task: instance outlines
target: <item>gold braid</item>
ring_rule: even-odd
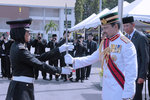
[[[106,48],[102,51],[104,52],[101,52],[104,41],[103,39],[100,44],[99,49],[100,56],[101,66],[101,67],[103,71],[104,59],[106,59],[106,63],[108,63],[109,57],[111,51],[109,47]],[[101,56],[103,56],[102,58],[101,60]]]

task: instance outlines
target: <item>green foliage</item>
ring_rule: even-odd
[[[102,0],[102,9],[108,8],[111,9],[118,5],[118,0]],[[136,0],[123,0],[129,2],[130,3]]]
[[[84,11],[83,6],[83,0],[76,0],[75,7],[75,20],[76,20],[75,24],[76,24],[82,21],[83,11]]]
[[[56,31],[56,30],[58,26],[59,25],[55,24],[52,20],[47,24],[46,24],[44,28],[46,32],[46,35],[50,30],[51,32],[52,35],[52,31]]]
[[[95,13],[98,14],[99,10],[99,1],[101,0],[76,0],[75,9],[75,16],[76,22],[75,22],[76,24],[80,22],[91,15],[91,14]],[[118,0],[102,0],[102,9],[109,8],[107,9],[111,9],[118,5]],[[123,0],[128,2],[130,3],[134,1],[135,0]]]
[[[99,11],[99,0],[84,0],[84,6],[83,19],[84,19],[90,16],[91,14],[96,13],[96,15]]]
[[[124,0],[130,3],[136,0]]]
[[[102,3],[102,9],[106,9],[105,8],[111,9],[118,5],[118,0],[103,0]]]

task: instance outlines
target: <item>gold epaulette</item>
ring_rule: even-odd
[[[126,44],[131,42],[127,37],[123,36],[121,36],[120,38],[123,42],[127,43]]]

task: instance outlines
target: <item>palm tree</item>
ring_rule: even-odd
[[[52,20],[47,24],[46,24],[44,28],[46,32],[46,35],[50,30],[51,32],[52,35],[52,31],[56,31],[56,30],[58,26],[59,25],[55,24]]]

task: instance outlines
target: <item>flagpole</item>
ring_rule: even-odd
[[[102,25],[98,26],[98,46],[100,44],[101,40],[101,26]],[[102,10],[102,0],[99,0],[99,14]]]
[[[66,44],[68,44],[68,27],[67,14],[67,4],[65,4],[65,18],[66,24],[65,22],[66,32]],[[68,54],[68,48],[66,48],[66,54]],[[69,67],[69,64],[66,64],[67,67]]]
[[[118,13],[120,25],[120,29],[122,33],[123,31],[123,25],[122,21],[123,11],[123,1],[125,0],[118,0]]]

